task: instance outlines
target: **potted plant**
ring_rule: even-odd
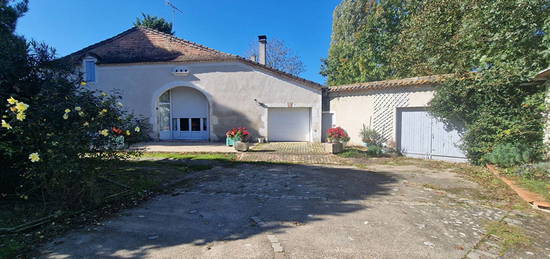
[[[230,146],[234,146],[236,150],[241,151],[247,151],[248,149],[248,144],[245,142],[248,137],[250,134],[247,130],[247,129],[243,127],[238,127],[240,128],[234,128],[226,132],[226,145]]]
[[[349,136],[345,130],[340,127],[336,127],[334,128],[330,128],[327,132],[327,138],[329,142],[324,144],[325,150],[326,151],[330,153],[339,153],[343,151],[344,143],[348,142],[350,140]]]

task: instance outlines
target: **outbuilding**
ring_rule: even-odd
[[[345,129],[350,136],[350,144],[362,145],[361,131],[363,127],[374,129],[385,138],[387,145],[392,145],[404,155],[411,157],[443,160],[460,162],[467,161],[465,154],[460,147],[461,143],[460,128],[455,126],[451,127],[429,113],[428,108],[435,91],[435,86],[447,77],[446,75],[419,77],[402,79],[379,81],[329,87],[325,94],[324,110],[323,115],[324,120],[323,127],[339,126]]]

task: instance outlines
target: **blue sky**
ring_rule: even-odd
[[[294,0],[170,0],[185,14],[176,14],[175,25],[176,36],[189,40],[226,52],[244,56],[251,43],[257,41],[257,35],[263,34],[283,40],[301,57],[306,66],[306,71],[300,76],[323,84],[325,80],[319,73],[321,63],[320,59],[327,56],[329,47],[332,22],[332,12],[340,0],[312,0],[306,1]],[[170,8],[165,4],[165,0],[49,0],[30,0],[30,10],[18,23],[17,32],[28,38],[43,41],[57,49],[59,56],[66,55],[92,44],[113,36],[131,27],[136,17],[140,16],[142,12],[172,20],[173,16]]]

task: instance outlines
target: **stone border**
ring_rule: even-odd
[[[516,184],[513,180],[509,179],[502,175],[502,173],[493,165],[487,165],[487,168],[497,177],[509,186],[513,190],[524,200],[533,206],[534,208],[550,213],[550,203],[546,202],[542,196],[538,194],[534,193],[523,188]]]

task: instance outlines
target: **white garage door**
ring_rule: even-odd
[[[268,108],[268,141],[310,141],[310,108]]]
[[[433,159],[458,162],[463,162],[467,161],[464,153],[459,147],[461,141],[459,133],[455,130],[447,129],[445,125],[438,119],[433,117],[423,108],[406,108],[398,111],[398,147],[405,156],[411,157]]]

